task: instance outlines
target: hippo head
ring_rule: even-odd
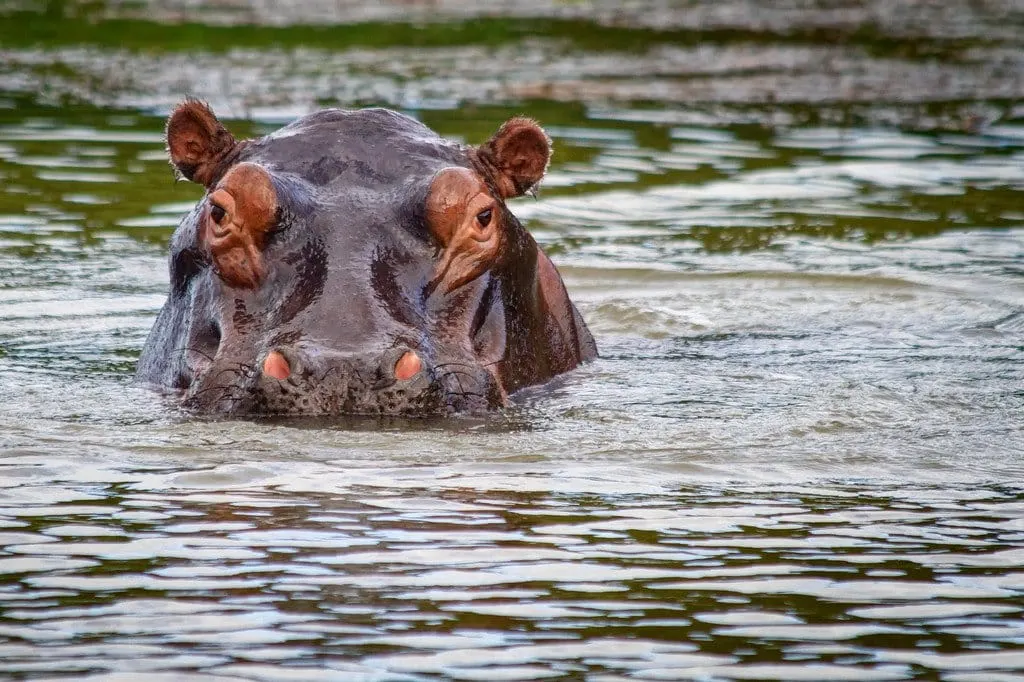
[[[180,224],[171,240],[169,296],[143,349],[137,376],[146,382],[181,391],[186,407],[202,412],[238,415],[279,414],[333,415],[360,414],[418,415],[484,411],[505,405],[511,391],[546,380],[597,355],[593,339],[570,299],[555,267],[504,203],[537,185],[551,156],[548,136],[531,119],[511,118],[482,146],[469,147],[444,140],[415,119],[386,109],[326,110],[311,114],[266,137],[238,142],[205,104],[189,99],[177,107],[167,123],[167,148],[178,175],[205,186],[206,194]]]

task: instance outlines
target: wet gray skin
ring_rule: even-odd
[[[234,415],[275,414],[293,415],[478,413],[505,405],[510,391],[545,380],[597,355],[594,341],[556,274],[546,286],[539,280],[555,270],[503,201],[502,182],[508,195],[522,194],[535,178],[508,177],[496,145],[502,132],[478,150],[448,142],[414,119],[386,109],[328,110],[309,115],[264,138],[236,143],[203,105],[186,101],[167,127],[172,160],[185,177],[203,182],[209,191],[177,228],[170,247],[170,293],[141,354],[137,375],[142,381],[183,392],[183,405],[197,412]],[[258,282],[232,275],[233,256],[218,262],[212,221],[231,219],[211,197],[242,168],[266,173],[276,203],[260,246],[244,261],[259,271]],[[483,220],[496,232],[497,250],[485,258],[471,252],[472,269],[460,278],[454,276],[464,251],[455,238],[446,246],[432,230],[427,205],[441,172],[465,168],[482,181]],[[180,113],[190,127],[196,119],[215,130],[211,145],[229,140],[206,161],[175,157],[175,118]],[[420,362],[412,376],[396,375],[396,364],[411,350]],[[234,194],[241,214],[253,200],[250,179]],[[284,358],[286,370],[281,376],[264,370],[271,353]],[[547,163],[547,137],[536,128],[544,144],[541,173]],[[456,198],[434,197],[446,206]]]

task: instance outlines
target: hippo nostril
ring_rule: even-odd
[[[423,366],[422,361],[416,353],[412,351],[407,351],[397,362],[394,369],[395,377],[399,380],[408,380],[420,372]]]
[[[286,380],[291,374],[291,368],[287,360],[282,353],[275,351],[271,351],[266,357],[263,363],[263,374],[279,380]]]

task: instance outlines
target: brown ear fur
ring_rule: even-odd
[[[166,141],[170,160],[180,176],[208,187],[212,185],[224,160],[237,144],[230,132],[221,124],[207,104],[190,98],[178,105],[169,117],[166,128]]]
[[[506,121],[492,137],[478,149],[478,154],[494,173],[498,188],[504,199],[523,195],[540,181],[547,169],[551,154],[551,140],[540,126],[533,120],[521,117],[516,117]]]

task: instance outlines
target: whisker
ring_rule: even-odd
[[[451,376],[461,377],[465,377],[474,381],[477,382],[476,377],[472,374],[468,372],[457,370],[449,370],[439,375],[438,379],[444,379]]]
[[[175,354],[181,354],[183,355],[190,352],[194,353],[203,357],[208,361],[212,363],[215,359],[205,352],[197,348],[188,345],[171,349],[168,353]]]
[[[464,362],[450,362],[446,363],[442,363],[434,366],[434,369],[437,370],[447,367],[453,366],[466,368],[470,369],[474,368],[474,365]]]

